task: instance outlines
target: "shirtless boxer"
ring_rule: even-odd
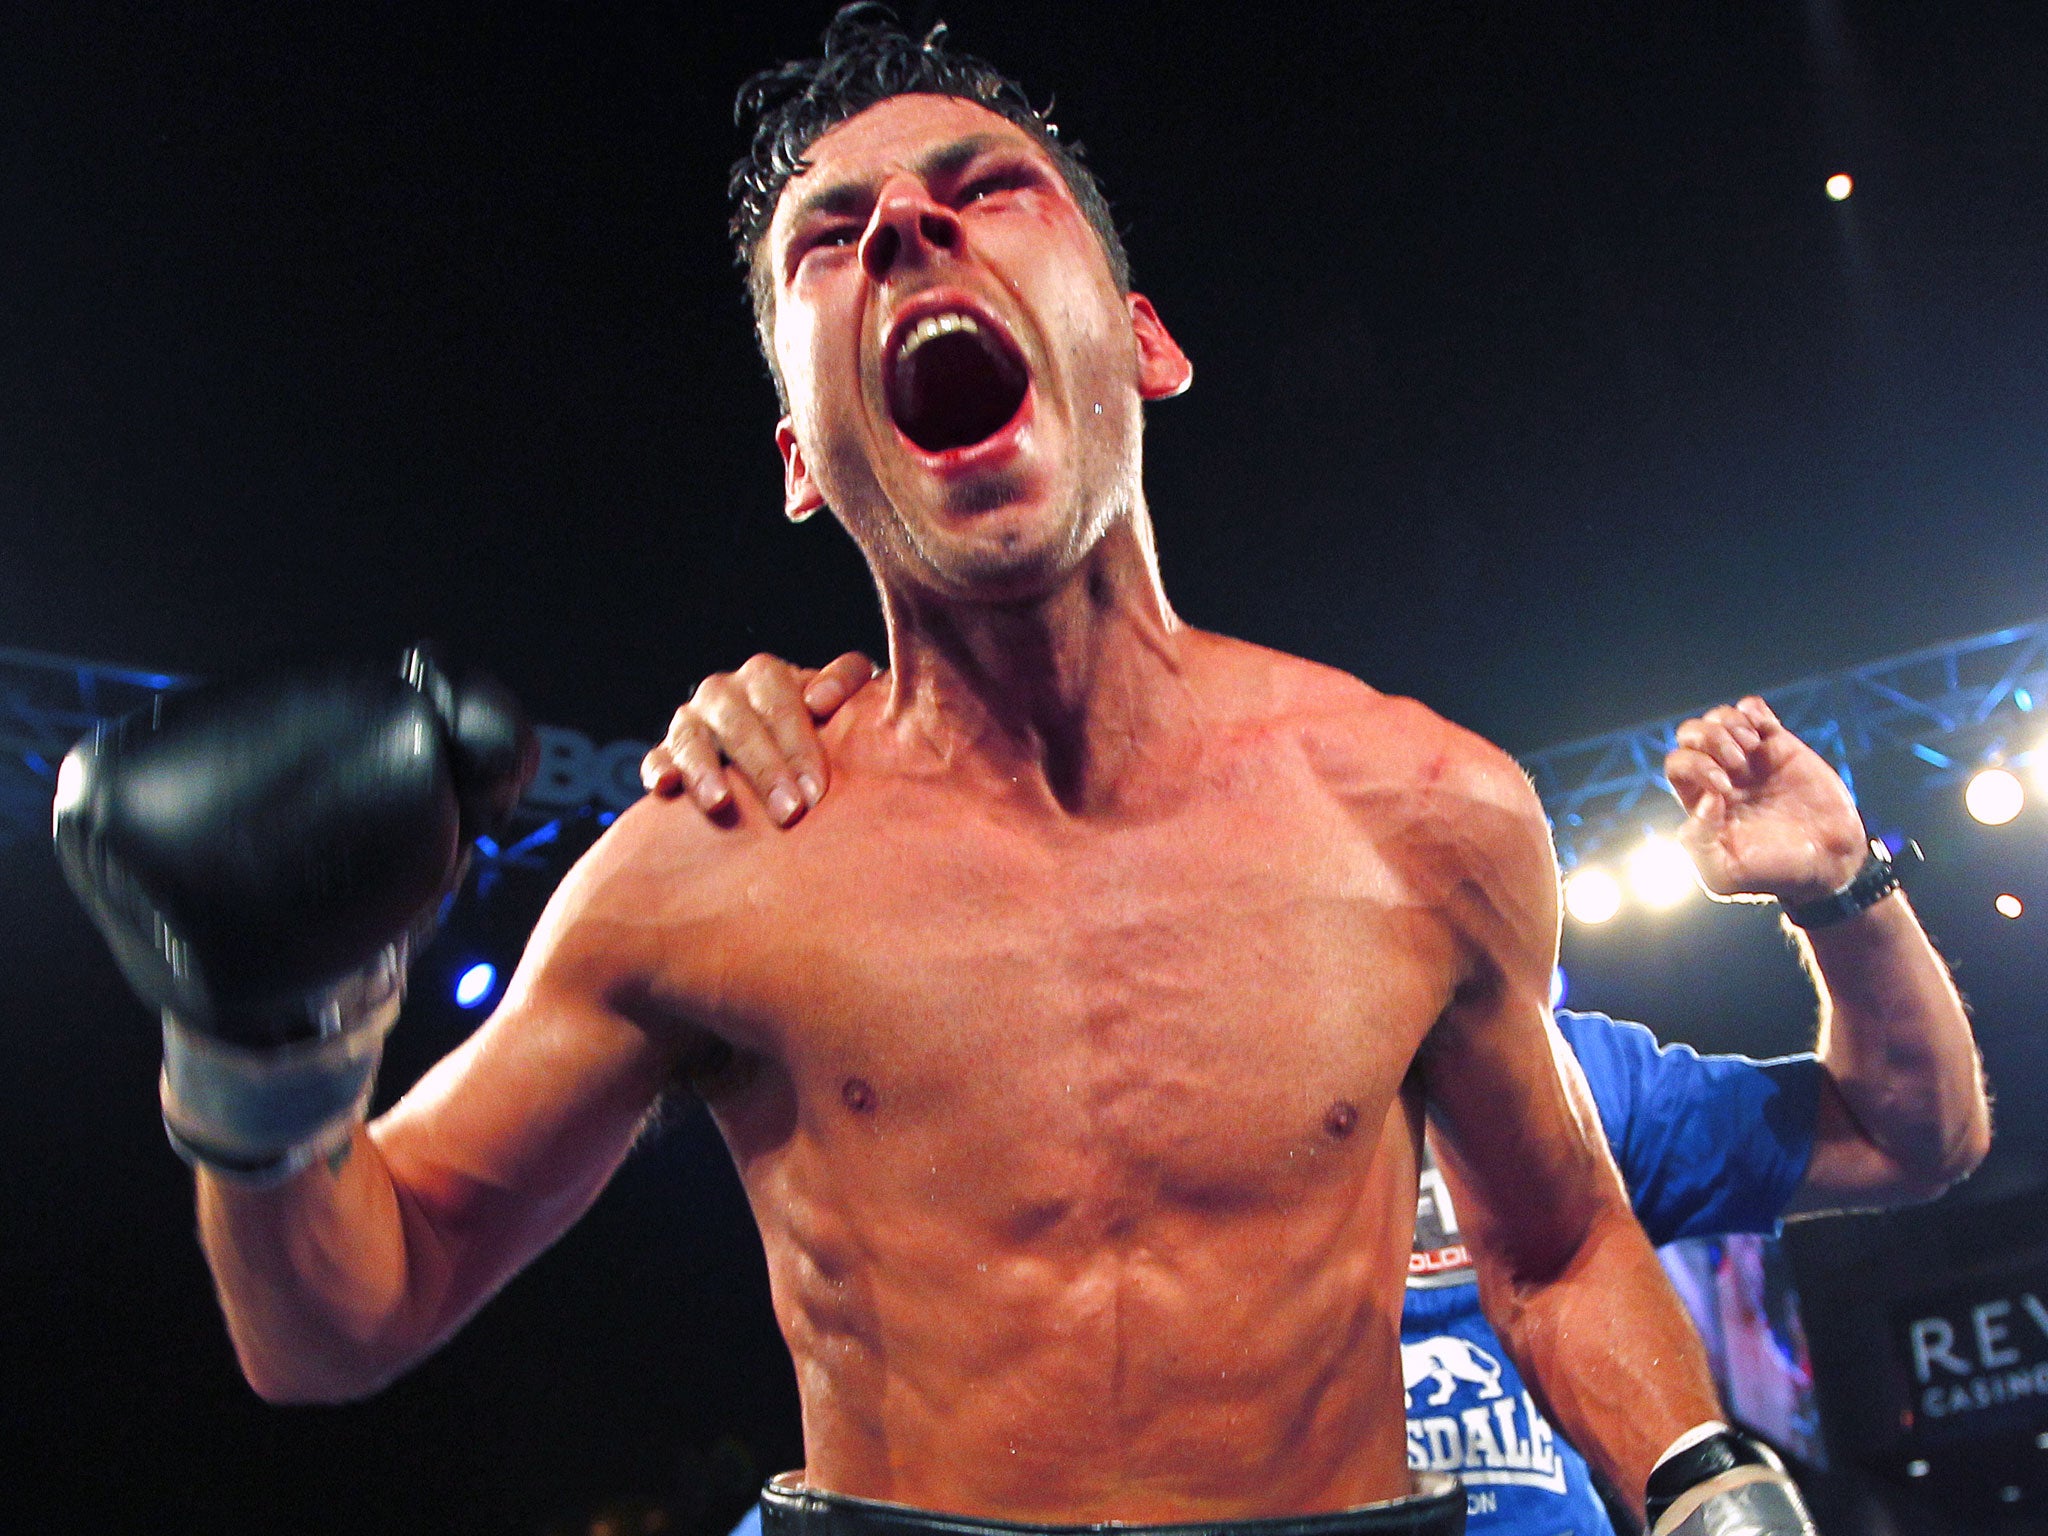
[[[1492,1320],[1558,1422],[1639,1508],[1650,1481],[1693,1483],[1661,1528],[1704,1530],[1693,1501],[1755,1510],[1754,1529],[1801,1528],[1778,1484],[1712,1427],[1717,1411],[1699,1345],[1643,1238],[1545,1008],[1558,930],[1556,876],[1540,806],[1508,758],[1420,708],[1318,667],[1180,625],[1160,588],[1139,471],[1142,405],[1185,388],[1191,368],[1148,302],[1128,289],[1057,145],[1017,94],[971,63],[842,15],[822,70],[785,71],[741,205],[764,336],[789,413],[777,427],[791,517],[830,506],[869,560],[889,627],[891,686],[858,695],[827,729],[836,789],[788,836],[743,794],[725,826],[660,800],[629,810],[562,884],[493,1018],[369,1128],[359,1122],[361,1063],[390,1017],[390,945],[362,959],[375,976],[319,993],[316,1036],[277,1047],[168,1016],[165,1117],[196,1162],[200,1231],[244,1372],[268,1399],[324,1402],[373,1392],[433,1349],[590,1204],[678,1074],[706,1095],[752,1200],[803,1403],[807,1469],[772,1505],[788,1528],[917,1527],[917,1510],[1039,1524],[1287,1519],[1293,1529],[1456,1530],[1463,1498],[1406,1468],[1398,1328],[1425,1111],[1460,1187]],[[145,807],[118,823],[127,766],[154,771],[146,726],[74,757],[58,818],[66,863],[110,933],[148,909],[99,835],[117,823],[182,849]],[[207,984],[210,953],[159,913],[123,938],[159,948],[188,992]],[[1864,858],[1851,846],[1816,848],[1798,897],[1828,897]],[[307,815],[350,801],[361,785],[308,759]],[[219,793],[232,796],[264,749],[257,732],[220,759]],[[427,724],[379,735],[397,755],[426,750]],[[259,1163],[251,1148],[289,1123],[305,1133]],[[302,856],[233,837],[236,860]],[[269,1065],[288,1073],[289,1104],[262,1095]],[[325,872],[344,885],[373,871],[339,858]],[[314,1082],[330,1055],[347,1095]]]
[[[1893,893],[1810,939],[1807,966],[1820,991],[1821,1029],[1816,1052],[1767,1061],[1658,1047],[1648,1030],[1599,1015],[1559,1011],[1556,1022],[1583,1070],[1637,1216],[1652,1241],[1774,1229],[1786,1214],[1896,1204],[1932,1197],[1974,1168],[1988,1148],[1990,1118],[1968,1017],[1903,893]],[[1452,1191],[1425,1168],[1403,1318],[1402,1351],[1411,1467],[1456,1472],[1468,1491],[1468,1531],[1489,1536],[1612,1536],[1613,1526],[1583,1459],[1550,1429],[1484,1321]],[[1862,836],[1853,802],[1835,772],[1754,697],[1681,724],[1667,770],[1690,815],[1684,836],[1717,894],[1768,893],[1783,879],[1801,844]],[[642,766],[643,783],[655,794],[686,793],[711,810],[727,801],[726,759],[794,821],[829,783],[829,762],[814,728],[875,674],[868,658],[849,653],[815,674],[764,655],[703,683]],[[733,1536],[759,1536],[756,1507]]]

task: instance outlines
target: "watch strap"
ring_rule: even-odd
[[[1864,863],[1848,883],[1828,896],[1801,903],[1781,904],[1786,919],[1802,929],[1813,930],[1833,926],[1867,910],[1902,887],[1900,872],[1884,842],[1873,838]]]

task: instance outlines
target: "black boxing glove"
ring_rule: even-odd
[[[1647,1484],[1647,1510],[1652,1536],[1817,1536],[1798,1490],[1774,1452],[1760,1441],[1715,1420],[1684,1435],[1658,1461]]]
[[[278,1183],[345,1142],[366,1110],[385,1034],[397,1017],[409,958],[432,933],[444,901],[460,884],[469,844],[509,816],[538,759],[534,735],[507,692],[484,679],[456,688],[417,650],[397,677],[339,669],[187,691],[98,730],[72,750],[60,770],[53,824],[60,863],[135,991],[162,1015],[166,1058],[161,1090],[167,1132],[182,1155],[252,1184]]]

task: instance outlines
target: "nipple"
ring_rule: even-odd
[[[842,1101],[850,1111],[858,1114],[868,1112],[873,1108],[876,1096],[873,1087],[863,1078],[856,1076],[846,1079],[841,1090]]]
[[[1349,1136],[1355,1128],[1358,1117],[1357,1107],[1349,1100],[1337,1100],[1327,1111],[1324,1118],[1324,1128],[1331,1137],[1340,1139]]]

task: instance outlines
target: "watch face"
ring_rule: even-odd
[[[1455,1206],[1426,1136],[1418,1184],[1417,1213],[1408,1274],[1408,1285],[1425,1289],[1472,1283],[1476,1280],[1467,1248],[1462,1241]]]

